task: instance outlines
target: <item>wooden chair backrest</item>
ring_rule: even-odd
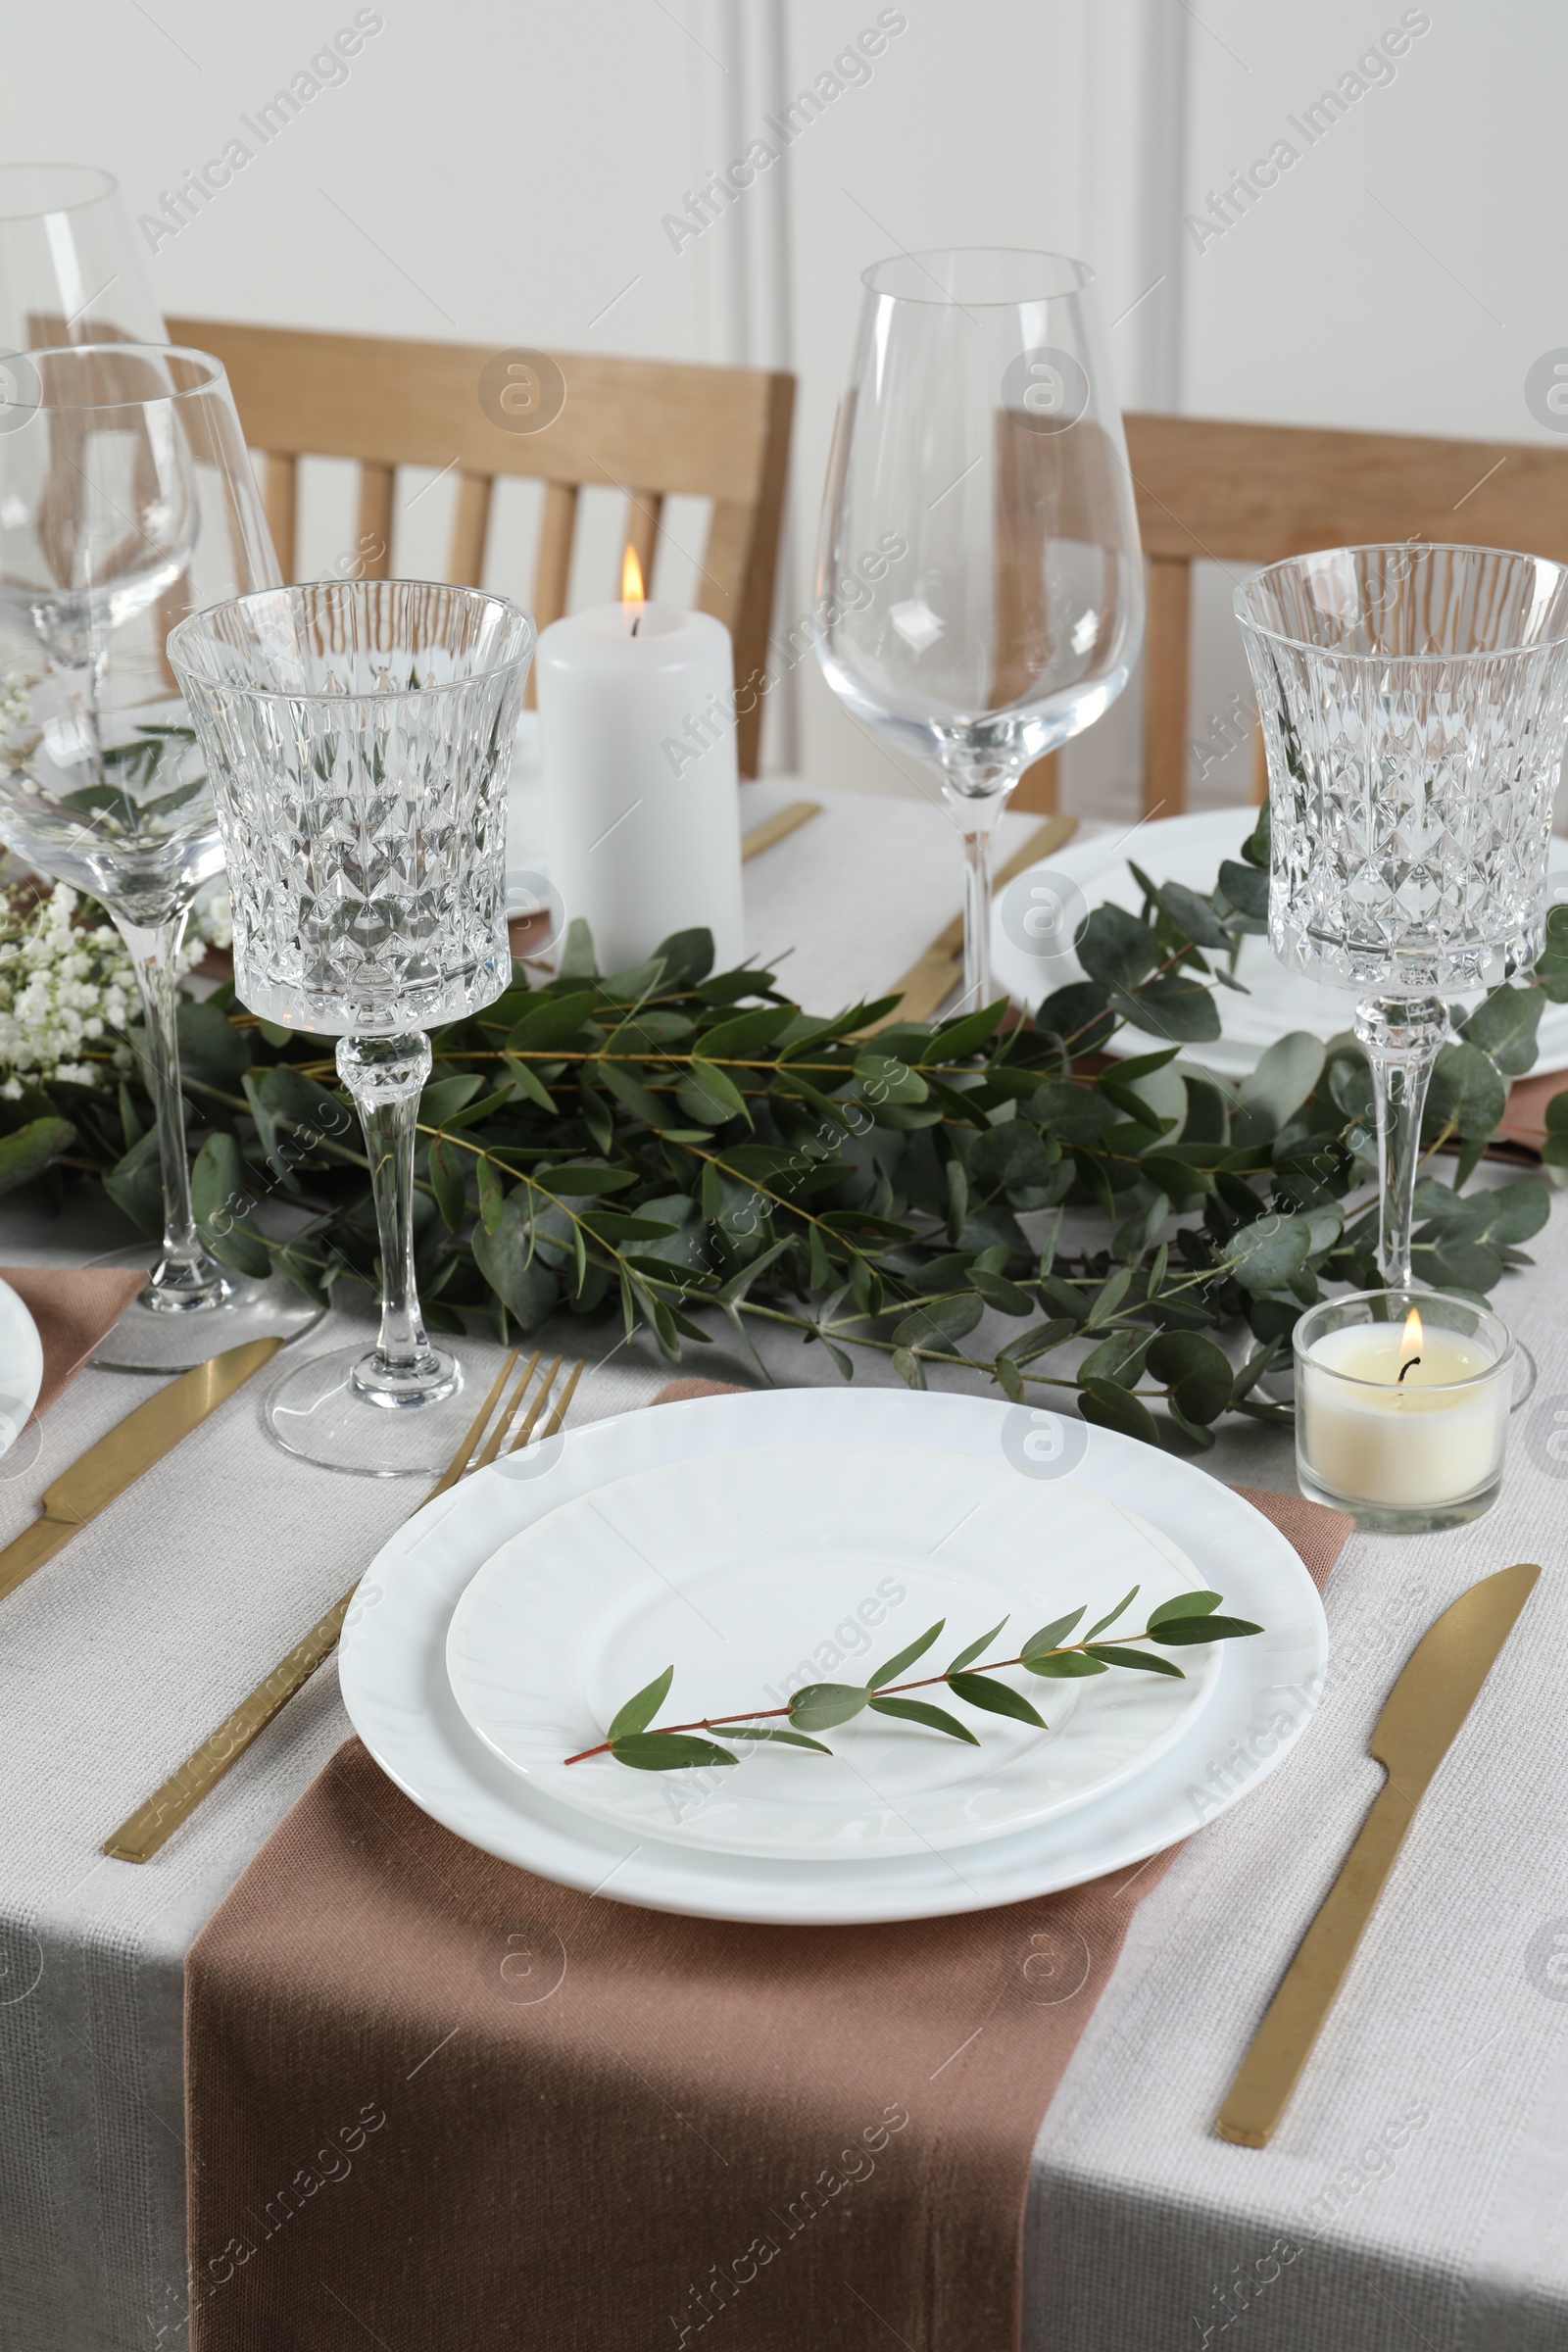
[[[1192,564],[1209,559],[1242,572],[1295,555],[1334,546],[1405,541],[1459,542],[1525,551],[1568,564],[1568,448],[1272,425],[1129,413],[1124,420],[1147,570],[1148,599],[1144,663],[1144,812],[1173,815],[1187,807]],[[1048,809],[1055,808],[1054,761],[1041,761],[1020,786],[1015,806]],[[1253,798],[1263,797],[1260,737],[1254,729]]]
[[[494,481],[504,475],[543,480],[547,489],[530,611],[541,630],[564,612],[580,491],[595,484],[619,490],[628,502],[625,535],[650,581],[663,500],[684,493],[712,500],[697,604],[730,627],[738,681],[765,665],[794,399],[793,375],[758,369],[564,354],[546,354],[564,381],[564,403],[547,423],[527,429],[539,382],[529,355],[514,353],[512,375],[487,348],[255,326],[201,318],[170,318],[171,339],[213,353],[228,374],[247,441],[265,457],[264,503],[285,579],[294,578],[299,458],[313,455],[359,461],[359,576],[391,576],[395,475],[398,466],[458,471],[458,499],[447,576],[468,586],[482,580]],[[763,704],[758,699],[736,727],[740,773],[755,775]],[[607,602],[620,593],[617,575],[604,585]],[[498,411],[519,417],[515,427],[495,420]]]

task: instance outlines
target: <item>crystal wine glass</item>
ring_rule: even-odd
[[[1568,569],[1533,556],[1461,546],[1411,543],[1327,550],[1271,565],[1241,584],[1234,598],[1256,688],[1268,760],[1271,820],[1270,940],[1287,967],[1361,992],[1353,1023],[1374,1076],[1382,1196],[1378,1262],[1386,1286],[1409,1288],[1412,1215],[1423,1111],[1434,1063],[1449,1030],[1446,998],[1483,989],[1533,966],[1543,944],[1552,806],[1568,729]]]
[[[1092,271],[1081,262],[1046,253],[978,249],[905,254],[870,268],[848,389],[840,407],[824,500],[816,581],[817,654],[829,684],[850,711],[894,745],[933,763],[965,844],[964,1004],[989,1003],[990,845],[997,818],[1023,770],[1098,719],[1123,689],[1141,644],[1143,601],[1141,548],[1119,413],[1102,347]]]
[[[336,1070],[358,1107],[367,1140],[378,1231],[382,1288],[379,1342],[308,1357],[274,1386],[264,1408],[270,1433],[289,1450],[333,1468],[380,1476],[440,1470],[472,1413],[458,1359],[426,1337],[413,1266],[416,1110],[433,1059],[425,1030],[463,1018],[498,999],[512,978],[506,916],[507,781],[534,639],[533,623],[512,604],[476,590],[397,580],[317,583],[239,599],[185,620],[169,641],[217,792],[233,906],[235,984],[240,999],[269,1022],[337,1038]]]
[[[9,354],[73,342],[165,341],[165,326],[144,274],[138,244],[111,174],[88,167],[53,164],[0,165],[0,374]]]
[[[0,840],[32,869],[93,896],[111,913],[135,968],[146,1025],[145,1080],[153,1100],[162,1187],[163,1244],[146,1289],[98,1348],[95,1360],[136,1369],[176,1370],[248,1339],[302,1331],[319,1312],[283,1280],[241,1281],[206,1249],[193,1219],[176,1023],[176,960],[194,897],[222,864],[211,792],[164,648],[170,626],[202,604],[276,581],[278,571],[242,435],[220,365],[203,353],[115,341],[14,354],[7,366],[23,393],[0,417]]]

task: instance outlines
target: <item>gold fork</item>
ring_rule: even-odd
[[[139,1864],[152,1856],[303,1685],[337,1643],[357,1582],[168,1780],[106,1839],[101,1850],[111,1858]],[[515,1433],[508,1437],[539,1365],[542,1350],[535,1350],[498,1415],[496,1410],[521,1350],[514,1348],[447,1468],[424,1498],[426,1502],[496,1459],[503,1447],[514,1452],[530,1443],[564,1360],[556,1355]],[[543,1444],[560,1432],[585,1364],[578,1358],[568,1372],[538,1441]]]

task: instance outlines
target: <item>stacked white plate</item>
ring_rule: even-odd
[[[1205,1473],[1115,1435],[1021,1408],[960,1396],[798,1390],[696,1400],[603,1421],[489,1468],[423,1509],[385,1547],[363,1580],[342,1640],[341,1686],[353,1724],[382,1768],[428,1814],[479,1847],[565,1885],[668,1911],[752,1921],[841,1924],[940,1915],[1022,1900],[1143,1859],[1229,1808],[1285,1759],[1310,1720],[1328,1653],[1322,1604],[1296,1551],[1265,1518]],[[805,1681],[861,1682],[940,1617],[944,1636],[908,1676],[931,1674],[1004,1617],[1006,1635],[983,1654],[1008,1657],[1037,1627],[1082,1604],[1091,1624],[1136,1584],[1139,1598],[1114,1630],[1137,1631],[1150,1608],[1185,1590],[1212,1589],[1261,1636],[1177,1651],[1185,1680],[1112,1671],[1069,1683],[1006,1674],[1047,1718],[1048,1730],[959,1704],[939,1686],[923,1694],[971,1724],[978,1746],[865,1713],[824,1735],[831,1756],[758,1743],[735,1766],[645,1774],[602,1754],[580,1763],[623,1702],[673,1663],[676,1676],[659,1724],[780,1705]]]
[[[1047,994],[1085,977],[1075,956],[1031,956],[1007,920],[1009,906],[1028,911],[1031,883],[1047,876],[1063,879],[1077,888],[1087,911],[1108,902],[1136,914],[1143,905],[1142,889],[1130,869],[1134,862],[1157,884],[1175,882],[1205,895],[1214,889],[1222,859],[1237,859],[1257,819],[1254,808],[1228,808],[1079,836],[1000,893],[993,912],[992,964],[999,987],[1031,1011]],[[1231,1079],[1247,1077],[1267,1048],[1289,1032],[1308,1032],[1326,1041],[1352,1026],[1356,994],[1291,972],[1275,958],[1265,939],[1253,935],[1243,941],[1236,973],[1248,994],[1215,988],[1222,1035],[1188,1049],[1186,1058]],[[1568,1070],[1568,1004],[1546,1004],[1539,1029],[1537,1074]],[[1113,1055],[1140,1054],[1169,1045],[1169,1039],[1124,1027],[1106,1049]],[[1550,846],[1549,888],[1552,901],[1568,898],[1568,841],[1555,837]]]

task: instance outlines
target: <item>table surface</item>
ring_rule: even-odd
[[[1334,1660],[1319,1716],[1292,1766],[1194,1839],[1135,1914],[1122,1960],[1080,2044],[1036,2147],[1027,2228],[1025,2342],[1062,2352],[1132,2352],[1213,2341],[1232,2327],[1271,2352],[1354,2343],[1358,2352],[1537,2352],[1568,2332],[1568,1870],[1560,1791],[1568,1593],[1557,1560],[1568,1475],[1544,1443],[1568,1401],[1568,1339],[1549,1303],[1568,1278],[1568,1220],[1560,1210],[1497,1301],[1540,1362],[1538,1395],[1518,1417],[1502,1502],[1474,1528],[1436,1538],[1352,1538],[1326,1594]],[[415,1502],[416,1485],[333,1477],[278,1454],[242,1391],[7,1601],[0,1658],[0,2341],[19,2352],[128,2352],[184,2341],[181,1960],[202,1921],[348,1730],[329,1664],[154,1861],[140,1870],[103,1859],[99,1842],[312,1624]],[[1544,1561],[1543,1585],[1421,1811],[1298,2095],[1267,2151],[1242,2151],[1215,2137],[1211,2120],[1235,2063],[1380,1782],[1365,1739],[1417,1634],[1467,1584],[1520,1556]],[[749,937],[760,952],[798,943],[784,972],[793,994],[823,1007],[884,987],[914,959],[955,908],[958,851],[945,812],[904,801],[842,799],[747,868]],[[48,1481],[157,1384],[89,1370],[0,1464],[0,1544],[27,1523]],[[0,1263],[79,1262],[126,1239],[108,1204],[56,1223],[11,1201],[0,1207]],[[646,1402],[667,1373],[649,1348],[573,1324],[565,1344],[597,1350],[572,1424]],[[1283,1436],[1249,1423],[1225,1432],[1204,1467],[1254,1486],[1295,1485]],[[807,1384],[827,1367],[786,1338],[764,1351],[773,1379]],[[691,1370],[756,1381],[731,1345],[694,1352]],[[798,792],[750,787],[749,823]],[[315,1349],[345,1337],[336,1315],[298,1345]],[[1213,1762],[1218,1778],[1251,1769],[1246,1746]],[[1027,834],[1009,818],[1003,856]]]

